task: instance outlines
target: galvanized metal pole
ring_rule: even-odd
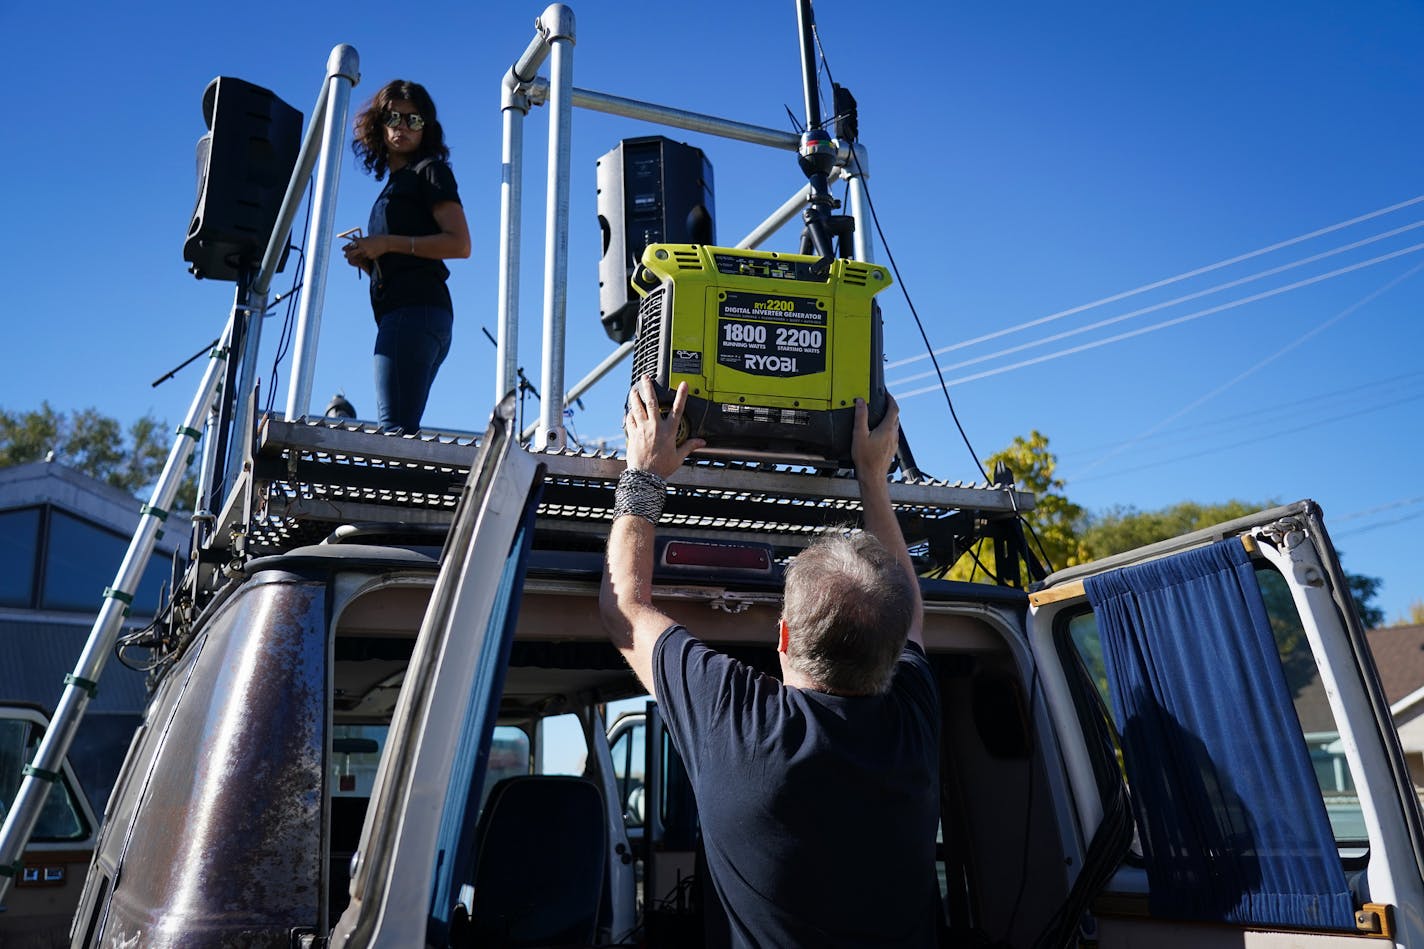
[[[333,240],[337,194],[351,92],[359,77],[356,51],[348,46],[337,46],[329,57],[321,151],[312,206],[313,224],[303,272],[303,291],[294,342],[292,371],[285,416],[291,420],[308,414],[319,336],[325,286]]]
[[[541,413],[535,448],[541,450],[563,450],[566,440],[563,422],[564,364],[566,327],[568,238],[571,99],[575,25],[572,10],[561,4],[555,4],[546,9],[540,20],[551,47],[550,70],[550,104],[552,116],[548,147],[549,158],[546,217],[543,330],[543,359],[541,377]]]
[[[497,349],[494,401],[497,405],[515,385],[518,354],[519,275],[522,214],[523,126],[529,107],[528,98],[518,89],[519,81],[512,68],[502,85],[502,109],[503,131],[500,203],[500,236],[498,274]]]
[[[198,480],[198,494],[195,503],[195,522],[205,527],[211,523],[211,515],[222,508],[222,494],[215,492],[215,486],[232,482],[222,480],[225,475],[217,470],[220,463],[219,450],[222,440],[219,430],[222,416],[221,407],[224,398],[229,395],[224,389],[223,380],[219,379],[211,408],[203,424],[202,452]],[[244,289],[243,281],[239,279],[235,292],[230,318],[236,333],[242,321],[251,317],[247,307],[252,294]],[[194,549],[200,546],[205,537],[194,537]]]
[[[167,518],[195,444],[201,434],[198,428],[213,402],[227,363],[225,357],[235,325],[235,313],[227,322],[192,403],[176,437],[149,501],[140,508],[141,519],[111,587],[103,590],[103,602],[74,672],[65,676],[63,693],[33,761],[25,766],[23,781],[0,832],[0,900],[20,867],[20,856],[34,829],[51,785],[59,780],[61,766],[86,707],[93,694],[149,560],[161,526]]]
[[[761,244],[793,219],[798,217],[805,206],[810,194],[809,183],[798,191],[734,246],[741,249],[757,249]],[[844,171],[838,165],[827,178],[833,183]]]
[[[793,151],[799,148],[799,136],[793,133],[720,118],[713,116],[582,89],[574,88],[572,92],[572,104],[577,107],[641,120],[740,141]]]
[[[849,212],[855,221],[854,242],[855,259],[868,263],[874,262],[872,233],[873,221],[869,213],[865,183],[869,176],[868,156],[864,146],[852,142],[849,147],[851,154],[842,169],[848,183]]]
[[[254,291],[249,292],[242,317],[245,327],[241,336],[243,343],[236,374],[235,391],[226,395],[236,401],[231,436],[228,442],[222,485],[225,493],[234,483],[241,467],[247,445],[252,439],[253,423],[247,397],[255,382],[263,320],[266,314],[267,294]],[[215,506],[221,508],[223,499],[219,497]]]
[[[254,386],[263,322],[266,317],[271,284],[288,246],[293,225],[321,150],[321,132],[324,128],[329,99],[328,88],[338,74],[349,75],[353,86],[359,83],[359,56],[352,46],[341,44],[332,49],[327,62],[327,71],[312,111],[297,160],[274,225],[249,299],[250,313],[236,391],[229,396],[238,401],[234,419],[232,444],[245,446],[255,428],[255,421],[248,406],[248,395]],[[230,486],[235,484],[244,456],[244,451],[229,450],[223,484]]]
[[[635,349],[636,340],[628,340],[620,345],[577,383],[568,389],[564,397],[564,408],[570,406],[590,388],[627,357]],[[538,424],[527,427],[521,434],[521,439],[526,440],[535,434]]]
[[[782,227],[799,216],[805,205],[810,193],[810,185],[804,186],[734,246],[743,249],[755,249]]]

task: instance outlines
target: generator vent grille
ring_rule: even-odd
[[[664,316],[664,302],[667,296],[667,285],[662,285],[652,291],[639,302],[637,331],[631,377],[634,381],[645,375],[657,375],[659,354]]]
[[[865,286],[868,281],[870,270],[865,266],[847,263],[843,273],[843,282],[849,284],[857,286]]]

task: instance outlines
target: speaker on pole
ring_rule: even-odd
[[[197,197],[182,254],[195,277],[236,282],[240,270],[257,268],[267,245],[300,150],[303,114],[266,89],[233,77],[218,77],[211,81],[203,94],[202,111],[208,131],[197,143]],[[285,265],[285,250],[278,269]]]
[[[602,254],[599,265],[600,319],[608,336],[619,344],[632,338],[636,329],[638,301],[631,288],[631,277],[647,245],[654,243],[715,244],[713,167],[700,149],[659,136],[626,139],[597,161],[597,211],[602,234]]]

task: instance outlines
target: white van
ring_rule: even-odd
[[[599,626],[597,598],[611,488],[622,463],[603,457],[523,450],[507,410],[481,439],[469,469],[431,461],[469,448],[362,434],[338,425],[268,423],[249,490],[292,545],[246,562],[239,579],[221,586],[181,638],[111,799],[72,935],[74,946],[699,945],[707,918],[695,801],[650,702],[608,727],[609,704],[639,697],[640,687]],[[1306,501],[1053,577],[1033,591],[924,578],[925,641],[942,695],[941,946],[1424,946],[1424,839],[1417,800],[1351,602],[1316,507]],[[671,480],[655,601],[700,637],[772,673],[782,563],[826,524],[856,518],[854,481],[812,473],[766,472],[720,464],[688,466]],[[299,457],[308,482],[334,484],[356,452],[425,452],[385,464],[419,478],[435,470],[463,493],[448,538],[408,521],[341,530],[313,545],[277,502]],[[894,484],[891,497],[927,573],[953,524],[1012,525],[1012,504],[1001,489]],[[247,542],[260,554],[264,542],[255,520]],[[357,488],[330,503],[365,504]]]

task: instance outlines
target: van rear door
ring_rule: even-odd
[[[448,944],[468,907],[461,905],[474,858],[473,841],[483,780],[517,614],[544,466],[516,442],[511,398],[504,400],[483,437],[442,554],[440,571],[405,675],[372,792],[358,851],[352,859],[351,901],[332,933],[332,946]]]
[[[1088,840],[1113,808],[1094,776],[1120,769],[1129,789],[1135,834],[1132,850],[1097,897],[1085,924],[1103,949],[1150,944],[1156,947],[1424,945],[1424,835],[1416,796],[1359,620],[1316,504],[1303,501],[1051,576],[1031,597],[1030,633],[1051,717],[1062,740],[1079,825]]]

